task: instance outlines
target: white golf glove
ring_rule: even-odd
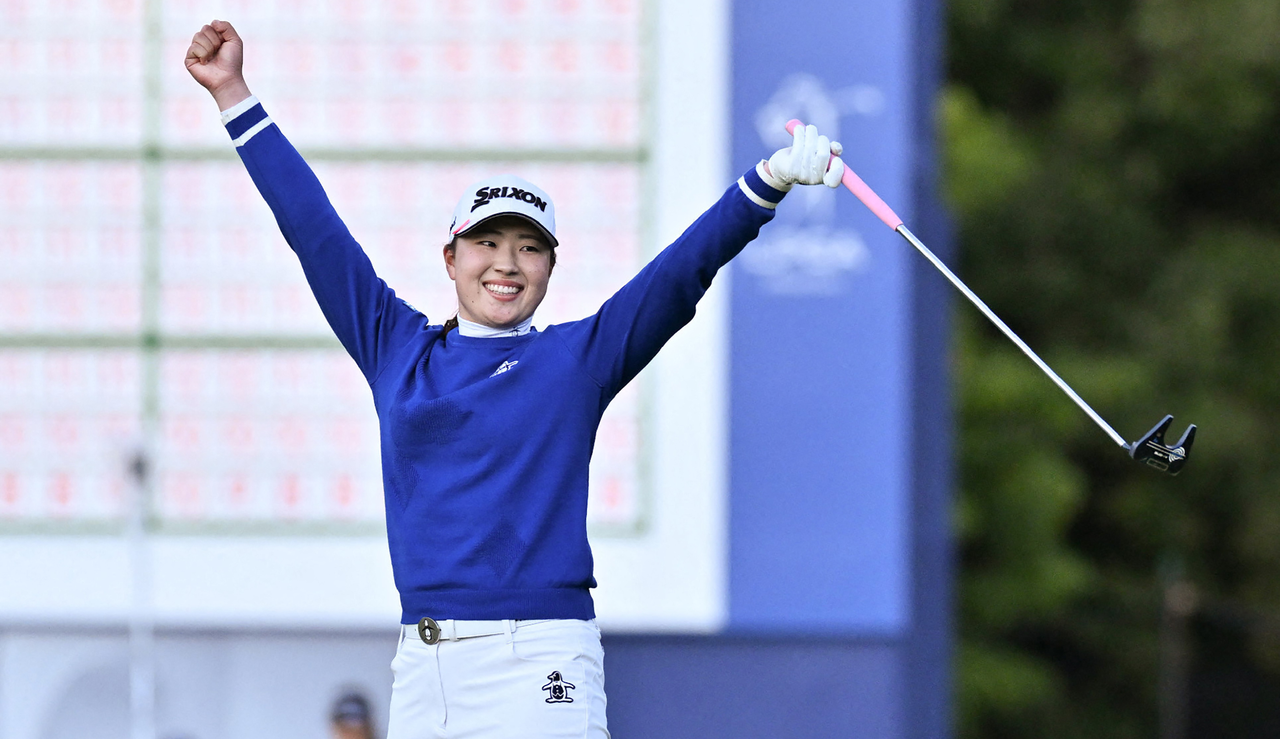
[[[771,187],[784,192],[789,191],[794,184],[816,185],[823,184],[831,188],[839,187],[845,166],[839,156],[844,151],[841,143],[830,141],[826,135],[819,135],[815,126],[795,126],[793,143],[791,147],[779,150],[770,157],[764,170],[764,178]]]

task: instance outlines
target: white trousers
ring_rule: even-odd
[[[421,640],[416,625],[403,625],[397,653],[390,667],[394,676],[387,739],[608,739],[600,631],[593,620],[554,620],[501,621],[503,633],[459,638],[455,635],[466,633],[465,622],[442,622],[443,637],[435,645]]]

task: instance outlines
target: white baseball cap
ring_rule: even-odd
[[[512,175],[498,175],[475,183],[466,190],[456,205],[449,231],[451,237],[467,233],[484,222],[501,215],[511,215],[522,216],[537,225],[552,246],[559,246],[555,234],[555,211],[553,201],[542,189],[522,178]]]

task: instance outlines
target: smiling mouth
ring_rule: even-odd
[[[483,283],[486,290],[497,297],[511,297],[519,293],[523,288],[516,285],[502,285],[490,283]]]

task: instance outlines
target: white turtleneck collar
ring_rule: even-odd
[[[458,331],[462,336],[484,338],[522,336],[530,332],[532,325],[532,317],[511,328],[496,328],[473,322],[458,316]]]

